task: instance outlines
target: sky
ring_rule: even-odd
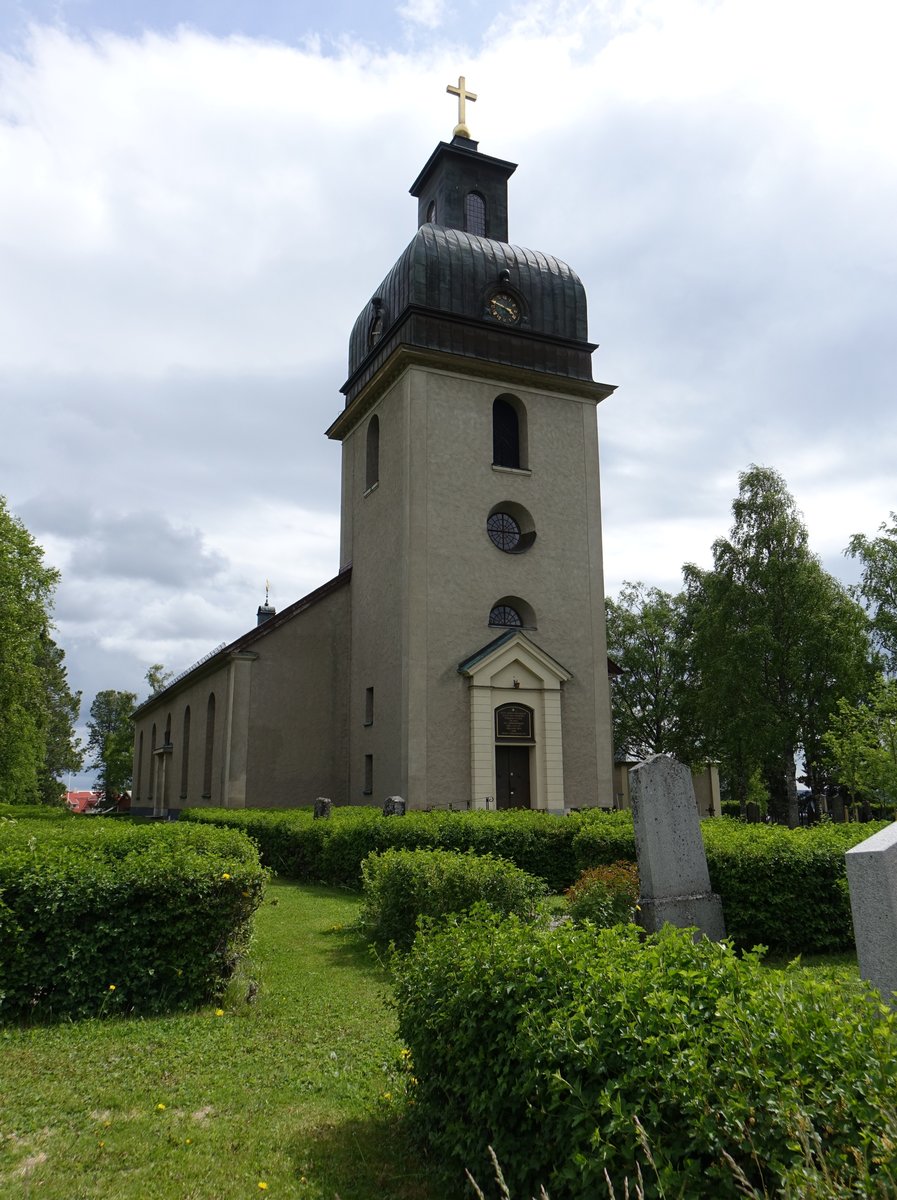
[[[587,288],[595,377],[619,388],[599,409],[606,589],[613,595],[626,579],[677,591],[683,562],[711,565],[713,540],[728,533],[739,472],[758,462],[783,474],[825,567],[850,583],[857,566],[842,554],[852,533],[874,534],[897,503],[894,380],[897,375],[897,75],[892,64],[897,5],[883,0],[661,0],[420,0],[315,4],[278,0],[2,0],[0,33],[0,491],[61,573],[54,615],[72,686],[83,692],[82,725],[97,690],[114,687],[146,696],[145,669],[157,661],[178,672],[252,626],[269,579],[272,603],[281,609],[337,573],[340,448],[323,434],[341,408],[349,332],[357,315],[415,232],[417,207],[407,190],[439,140],[449,140],[458,112],[445,88],[462,74],[478,97],[467,118],[481,151],[520,164],[510,183],[510,241],[555,255],[574,267]]]

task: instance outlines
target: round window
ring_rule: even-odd
[[[518,548],[521,538],[521,530],[517,521],[509,514],[505,512],[495,512],[487,518],[487,531],[492,542],[500,549],[506,552],[511,552]]]

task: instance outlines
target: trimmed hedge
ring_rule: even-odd
[[[67,807],[60,805],[16,805],[4,803],[0,803],[0,825],[5,820],[30,820],[53,821],[70,819],[73,815]]]
[[[544,880],[553,892],[564,892],[585,870],[622,861],[637,861],[631,812],[588,810],[562,818],[535,811],[453,813],[442,810],[386,818],[375,808],[339,807],[325,820],[313,820],[311,809],[287,810],[194,809],[183,812],[181,820],[226,825],[244,830],[258,843],[264,863],[287,877],[359,888],[362,862],[368,854],[394,848],[451,850],[495,855]],[[762,944],[777,951],[810,953],[852,948],[854,943],[843,852],[883,827],[885,823],[835,825],[823,824],[794,830],[722,817],[701,822],[712,886],[722,897],[727,930],[739,947]]]
[[[383,817],[378,808],[343,806],[334,808],[329,819],[313,820],[311,809],[275,810],[184,809],[180,820],[233,826],[246,832],[257,842],[264,863],[279,873],[296,879],[318,881],[340,886],[360,887],[361,865],[369,853],[393,849],[439,849],[495,855],[544,880],[552,891],[560,892],[578,876],[574,847],[576,831],[593,820],[614,819],[590,812],[563,818],[532,810],[501,812],[410,812],[404,817]]]
[[[712,889],[721,895],[728,935],[741,947],[764,945],[777,951],[811,953],[853,948],[854,940],[844,857],[845,851],[885,827],[887,823],[849,824],[823,824],[791,830],[778,825],[748,824],[734,818],[712,818],[701,823]],[[589,821],[576,834],[573,847],[580,870],[624,859],[637,860],[631,814],[625,811]]]
[[[222,990],[247,940],[251,916],[262,897],[266,878],[252,843],[238,831],[190,826],[135,824],[97,820],[49,822],[5,821],[0,829],[0,1018],[15,1019],[35,1015],[55,1018],[170,1011],[205,1003]]]
[[[506,861],[492,856],[439,850],[389,850],[369,855],[362,864],[363,904],[361,921],[372,940],[407,950],[415,937],[419,917],[434,919],[466,911],[479,902],[504,915],[515,914],[528,920],[536,916],[538,902],[546,893],[545,883]]]
[[[846,851],[888,824],[823,824],[791,830],[779,825],[750,824],[724,817],[703,823],[702,827],[712,888],[722,896],[727,933],[741,946],[762,945],[786,952],[827,952],[854,947],[854,938],[844,856]]]
[[[552,930],[480,911],[417,937],[409,954],[395,963],[396,1010],[407,1059],[413,1117],[427,1143],[458,1177],[465,1166],[483,1181],[490,1172],[486,1147],[493,1146],[513,1195],[533,1196],[543,1184],[553,1200],[606,1195],[605,1169],[619,1197],[641,1163],[648,1195],[735,1197],[742,1194],[724,1152],[763,1195],[891,1195],[880,1185],[897,1181],[897,1130],[893,1089],[897,1071],[897,1020],[870,987],[815,976],[794,966],[783,971],[764,968],[758,959],[671,927],[643,941],[631,925],[598,931],[566,924]],[[635,1119],[641,1121],[657,1173],[649,1166]],[[822,1191],[819,1171],[833,1186]]]

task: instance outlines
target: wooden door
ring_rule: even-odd
[[[530,808],[530,748],[526,746],[496,746],[496,809]]]

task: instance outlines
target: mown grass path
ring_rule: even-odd
[[[52,1026],[0,1027],[0,1196],[61,1200],[235,1200],[263,1196],[285,1200],[447,1200],[404,1135],[398,1116],[401,1075],[393,1015],[386,1004],[386,976],[348,925],[357,914],[358,897],[332,889],[274,882],[259,913],[252,957],[220,1007],[171,1018],[98,1020]]]

